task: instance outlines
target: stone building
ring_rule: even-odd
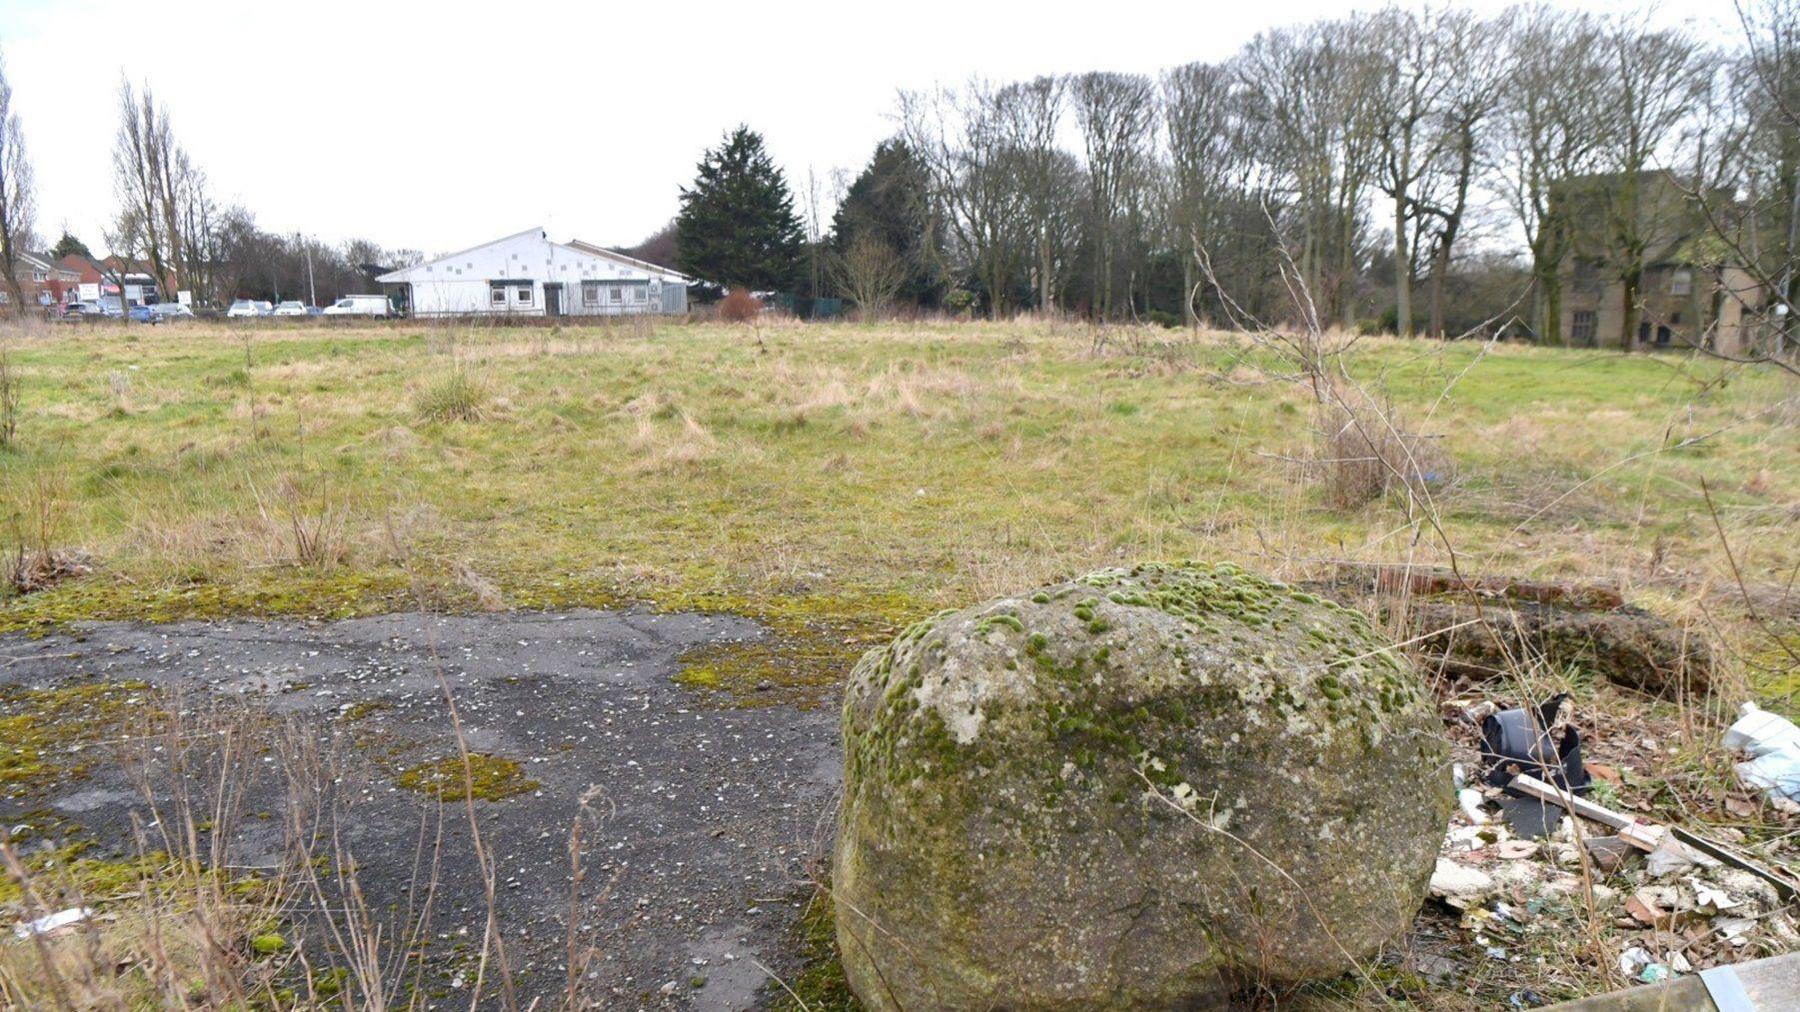
[[[1571,346],[1637,349],[1707,347],[1732,355],[1748,347],[1761,325],[1764,294],[1749,272],[1730,263],[1706,216],[1681,183],[1663,171],[1638,175],[1638,234],[1644,244],[1643,267],[1635,298],[1634,324],[1628,324],[1626,293],[1613,237],[1622,188],[1629,180],[1617,174],[1578,177],[1559,186],[1552,208],[1569,229],[1568,255],[1563,259],[1560,333]],[[1714,204],[1730,208],[1728,199]]]

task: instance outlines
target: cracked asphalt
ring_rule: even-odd
[[[439,805],[391,783],[396,768],[456,754],[444,687],[450,689],[471,750],[516,759],[537,788],[507,800],[475,802],[483,840],[495,863],[498,919],[523,1005],[540,996],[552,1007],[565,990],[570,916],[569,832],[585,793],[605,820],[584,839],[584,899],[576,908],[578,948],[593,952],[581,982],[586,1000],[608,1008],[742,1009],[767,1004],[772,994],[764,968],[785,976],[797,967],[793,933],[841,778],[836,707],[722,707],[673,681],[681,652],[699,645],[754,639],[765,633],[751,621],[723,615],[659,614],[626,610],[453,616],[394,615],[327,623],[248,620],[160,625],[97,623],[40,639],[0,636],[0,684],[47,688],[84,678],[115,682],[142,679],[188,707],[203,699],[236,700],[285,719],[337,753],[353,774],[334,783],[344,835],[373,910],[400,909],[423,888],[413,868],[422,825],[444,839],[432,930],[429,987],[441,1007],[466,1007],[473,974],[469,944],[481,939],[486,911],[462,802]],[[129,853],[132,819],[152,819],[121,758],[33,797],[0,797],[0,821],[10,826],[48,809],[114,853]],[[283,847],[283,787],[245,806],[263,812],[233,833],[234,861],[274,862]]]

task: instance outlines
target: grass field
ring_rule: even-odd
[[[1008,324],[632,324],[613,327],[499,328],[404,323],[366,327],[175,325],[153,328],[42,329],[5,339],[18,404],[13,444],[0,451],[0,542],[12,578],[0,582],[0,631],[51,630],[82,619],[178,619],[250,614],[334,617],[424,606],[465,610],[631,604],[731,611],[769,622],[777,636],[689,657],[678,679],[731,705],[820,702],[862,649],[920,615],[1110,564],[1154,558],[1227,559],[1289,580],[1319,575],[1341,561],[1456,562],[1466,572],[1616,584],[1628,599],[1719,642],[1725,688],[1698,714],[1591,683],[1573,686],[1588,713],[1678,742],[1625,790],[1642,810],[1720,821],[1730,758],[1716,747],[1718,725],[1747,694],[1792,705],[1800,680],[1787,650],[1800,645],[1792,589],[1800,558],[1800,387],[1782,375],[1693,358],[1365,338],[1341,357],[1347,385],[1410,433],[1432,462],[1425,498],[1394,493],[1346,506],[1321,465],[1323,412],[1272,351],[1238,336],[1024,321]],[[1615,984],[1605,957],[1553,951],[1540,973],[1575,994]],[[814,995],[842,992],[827,955],[814,965]],[[1781,822],[1736,822],[1756,840],[1782,835]],[[19,725],[56,733],[38,714]]]
[[[42,332],[11,344],[21,388],[17,445],[0,455],[9,540],[86,552],[94,574],[0,605],[0,629],[87,617],[177,618],[239,611],[331,615],[391,609],[415,585],[452,608],[650,601],[660,606],[725,608],[772,620],[894,623],[942,607],[1128,558],[1225,557],[1289,578],[1339,559],[1443,561],[1446,536],[1471,571],[1616,581],[1637,604],[1674,611],[1735,581],[1701,486],[1704,481],[1746,581],[1779,588],[1799,565],[1800,410],[1784,378],[1691,359],[1368,339],[1348,353],[1346,367],[1448,463],[1432,489],[1445,537],[1389,501],[1336,510],[1302,461],[1320,454],[1309,392],[1262,369],[1274,360],[1242,340],[1159,331],[1119,332],[1103,343],[1084,327],[1026,322],[1009,325],[697,325],[532,329],[405,325],[349,329],[201,326]]]

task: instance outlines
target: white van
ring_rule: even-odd
[[[341,298],[323,310],[324,315],[378,316],[383,317],[391,315],[390,307],[385,295],[349,295]]]

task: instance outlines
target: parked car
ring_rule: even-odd
[[[225,316],[232,318],[269,316],[273,312],[271,304],[266,301],[240,299],[233,302],[227,311]]]
[[[65,318],[80,318],[103,315],[103,310],[100,304],[95,302],[75,302],[67,305],[64,310],[63,314]]]
[[[385,295],[349,295],[341,298],[323,310],[324,314],[331,316],[340,315],[385,317],[390,315],[390,307]]]
[[[148,305],[139,304],[130,306],[127,312],[127,318],[132,322],[155,324],[160,323],[162,318]]]
[[[314,306],[309,306],[305,308],[307,317],[315,317],[325,315],[325,311],[322,307]]]
[[[298,300],[282,301],[273,308],[273,316],[303,316],[308,315],[306,305]]]
[[[193,318],[195,314],[189,306],[178,303],[158,303],[150,306],[151,310],[160,318],[165,321],[177,318]]]

